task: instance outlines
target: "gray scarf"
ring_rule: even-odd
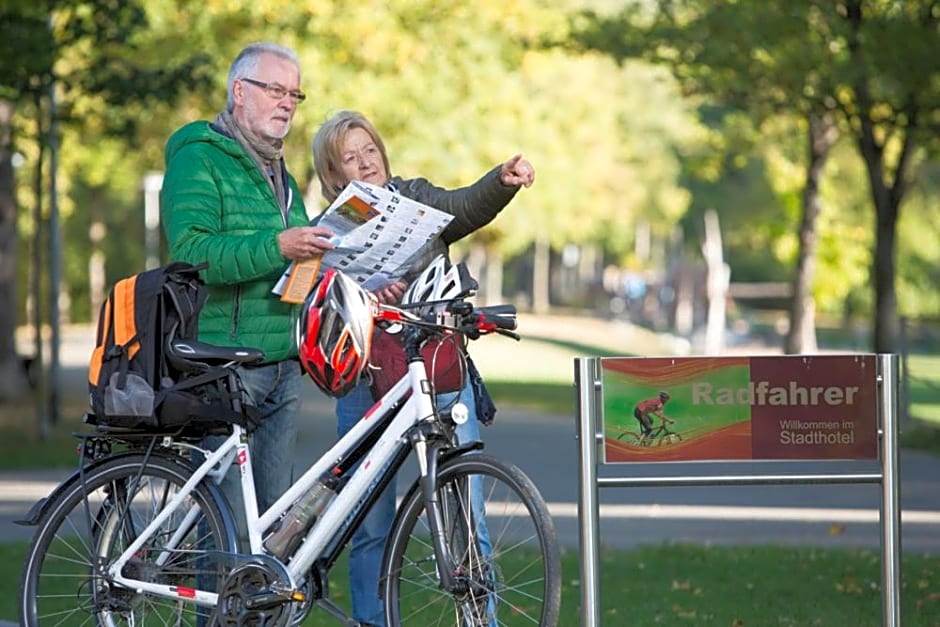
[[[279,139],[272,141],[263,140],[246,128],[242,127],[230,112],[225,110],[218,115],[214,124],[219,128],[230,135],[243,147],[260,169],[271,188],[285,217],[289,208],[287,204],[286,175],[283,159],[283,141]]]

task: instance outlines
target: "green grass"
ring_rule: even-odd
[[[45,439],[38,437],[36,403],[30,394],[15,401],[0,402],[0,468],[5,470],[37,468],[74,468],[78,462],[77,451],[78,440],[72,436],[73,432],[87,430],[81,421],[88,399],[70,398],[62,399],[60,412],[62,416],[60,423],[51,428]]]
[[[17,615],[16,603],[18,598],[21,571],[28,545],[24,543],[0,544],[0,618],[9,620],[13,620]]]
[[[908,358],[906,378],[902,383],[900,392],[902,396],[902,414],[907,409],[910,415],[910,422],[902,421],[900,440],[902,446],[924,450],[940,455],[940,356],[932,354],[913,354]],[[904,403],[905,397],[908,402]]]
[[[32,435],[17,431],[1,431],[0,456],[2,456],[4,469],[33,468],[76,467],[78,461],[77,448],[78,440],[71,435],[72,430],[77,430],[80,425],[76,424],[55,429],[47,440],[40,442]]]
[[[940,355],[913,354],[909,357],[907,366],[909,371],[905,391],[909,394],[910,408],[911,414],[921,419],[940,424]]]
[[[881,625],[880,557],[877,552],[857,550],[822,550],[776,547],[706,547],[668,544],[629,551],[602,550],[600,565],[601,623],[607,625],[721,626],[842,627],[876,627]],[[901,606],[904,627],[940,627],[940,558],[905,554],[902,559]],[[15,618],[20,572],[26,547],[24,543],[0,545],[0,618]],[[581,625],[581,584],[578,554],[573,551],[563,554],[562,627]],[[340,564],[331,577],[330,597],[341,607],[349,608],[348,586],[345,569]],[[320,611],[315,609],[304,625],[335,624]]]
[[[492,381],[487,380],[486,387],[492,396],[497,407],[511,407],[523,409],[539,413],[544,413],[568,416],[573,416],[575,411],[576,387],[571,383],[551,383],[537,382],[520,384],[520,383],[496,380]]]
[[[601,594],[601,622],[605,625],[628,624],[632,625],[801,626],[880,626],[881,604],[879,554],[870,551],[797,549],[778,547],[712,547],[665,545],[628,552],[602,551],[600,568]],[[901,601],[905,627],[938,627],[940,621],[940,557],[904,556]],[[561,625],[580,625],[576,580],[566,581]],[[577,573],[577,556],[572,554],[565,557],[565,573]]]

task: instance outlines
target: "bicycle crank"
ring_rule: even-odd
[[[290,589],[286,574],[268,563],[249,563],[237,567],[227,576],[219,593],[217,606],[210,621],[210,627],[285,627],[290,624],[294,611],[294,603],[303,601],[304,594]]]

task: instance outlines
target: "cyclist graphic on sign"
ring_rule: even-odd
[[[634,416],[640,424],[640,428],[642,435],[640,439],[640,443],[645,443],[651,436],[653,432],[653,423],[652,416],[658,417],[664,430],[667,424],[674,424],[675,421],[667,417],[664,412],[665,404],[669,401],[670,397],[669,393],[665,391],[661,391],[656,397],[645,399],[638,402],[634,409]]]

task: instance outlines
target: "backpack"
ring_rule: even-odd
[[[101,308],[98,321],[96,343],[89,366],[89,401],[92,413],[86,417],[85,423],[139,429],[171,429],[203,418],[206,430],[234,421],[244,424],[244,412],[235,413],[231,401],[238,390],[227,390],[226,383],[231,372],[228,368],[207,366],[199,373],[179,371],[168,358],[167,349],[171,340],[193,340],[197,338],[199,314],[208,294],[198,272],[208,266],[175,262],[163,267],[146,271],[121,279],[115,284]]]

